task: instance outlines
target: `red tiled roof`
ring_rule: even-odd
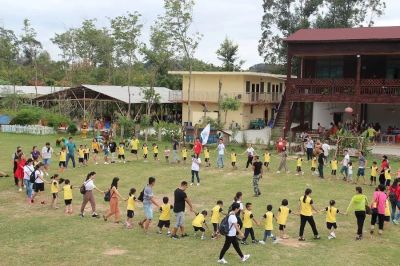
[[[389,27],[372,27],[350,28],[317,29],[301,29],[296,32],[288,37],[283,41],[290,42],[325,42],[329,41],[342,42],[347,42],[363,40],[380,40],[385,41],[396,40],[400,40],[400,26],[391,26]]]

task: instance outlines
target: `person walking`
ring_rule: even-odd
[[[345,214],[348,214],[349,210],[352,208],[354,209],[356,218],[357,220],[357,229],[356,240],[361,240],[363,236],[363,228],[366,216],[366,206],[368,206],[368,200],[366,196],[364,195],[361,187],[356,187],[356,194],[352,198]]]
[[[219,139],[219,143],[217,147],[218,154],[217,161],[217,167],[219,168],[223,168],[224,166],[224,158],[225,146],[222,139]]]
[[[329,145],[327,140],[326,139],[322,145],[322,148],[324,156],[324,160],[325,164],[328,162],[329,152],[331,148],[330,145]]]
[[[286,147],[283,147],[280,153],[280,155],[281,159],[280,162],[277,172],[278,175],[280,173],[282,169],[284,169],[286,173],[289,173],[287,166],[287,156],[288,156],[286,151]]]
[[[349,150],[344,150],[344,157],[340,164],[342,164],[340,172],[343,176],[343,180],[346,181],[347,181],[348,177],[348,166],[350,161],[350,157],[348,151]]]
[[[202,150],[202,143],[201,143],[199,138],[196,138],[194,145],[193,150],[196,156],[196,158],[199,158]]]
[[[146,186],[143,191],[143,206],[145,217],[144,221],[139,222],[139,226],[141,226],[144,230],[145,234],[147,234],[150,226],[153,219],[153,210],[152,205],[154,204],[158,209],[160,206],[156,201],[154,197],[153,190],[156,181],[155,177],[149,177],[148,182]]]
[[[391,206],[391,218],[393,223],[397,225],[398,223],[398,219],[400,218],[400,186],[398,183],[400,182],[400,178],[396,178],[391,186],[389,187],[388,192],[388,196]],[[396,208],[398,208],[399,210],[397,217],[396,215]]]
[[[199,174],[201,162],[201,159],[196,155],[192,155],[191,175],[191,184],[190,184],[192,187],[195,181],[195,177],[196,175],[197,182],[197,186],[200,186],[200,179]]]
[[[50,182],[45,180],[44,177],[44,167],[43,163],[39,162],[35,167],[34,176],[35,174],[35,180],[33,184],[33,191],[31,201],[31,203],[34,203],[35,198],[39,196],[40,192],[44,192],[45,189],[44,184],[45,183],[51,184],[50,183]],[[43,200],[42,199],[41,204],[45,204],[45,201]]]
[[[72,137],[69,137],[69,139],[66,145],[67,149],[66,164],[66,168],[68,168],[68,163],[71,159],[73,166],[74,169],[76,165],[75,158],[75,154],[76,146],[74,142]]]
[[[173,210],[175,214],[176,218],[176,223],[173,229],[172,228],[171,237],[173,239],[180,239],[177,235],[178,229],[180,230],[181,236],[182,237],[184,237],[189,236],[185,233],[184,229],[184,225],[185,211],[186,202],[189,206],[191,212],[194,212],[192,204],[185,191],[187,189],[188,185],[187,181],[182,181],[179,188],[177,188],[174,192],[174,201]]]
[[[321,148],[318,155],[318,169],[319,177],[323,179],[324,178],[323,167],[324,169],[325,159],[324,153],[322,149],[323,148]]]
[[[122,197],[118,190],[118,187],[119,177],[114,177],[111,184],[109,192],[110,194],[110,199],[109,204],[110,202],[110,208],[108,212],[104,215],[103,216],[104,221],[107,221],[109,217],[110,217],[114,215],[115,217],[114,223],[119,223],[120,221],[121,215],[119,207],[119,199],[124,200],[129,200]]]
[[[225,254],[229,249],[232,244],[237,253],[240,257],[242,262],[246,261],[250,258],[249,254],[244,255],[241,250],[239,244],[237,237],[237,235],[241,238],[245,237],[244,236],[243,232],[240,230],[237,219],[237,214],[240,210],[240,205],[237,203],[233,203],[231,207],[231,211],[229,212],[228,225],[229,231],[227,235],[225,237],[225,241],[223,246],[220,252],[219,259],[217,262],[221,264],[227,264],[228,262],[224,259]]]
[[[386,183],[385,172],[388,169],[390,169],[389,163],[388,159],[386,155],[383,155],[382,159],[380,172],[379,181],[380,184],[384,184]]]
[[[259,187],[259,181],[262,177],[263,173],[263,166],[262,162],[259,161],[259,156],[256,155],[254,158],[253,167],[253,184],[254,196],[257,197],[261,195],[261,193]]]
[[[306,144],[306,148],[307,158],[308,161],[312,159],[313,158],[314,142],[311,137],[308,137]]]
[[[372,212],[371,219],[371,223],[370,234],[373,235],[374,233],[374,229],[376,222],[378,222],[379,228],[378,234],[381,235],[383,232],[385,216],[385,212],[387,196],[385,192],[386,188],[386,186],[381,184],[378,186],[378,190],[374,192],[371,207]]]
[[[86,206],[88,202],[90,202],[92,211],[92,217],[95,218],[99,218],[99,216],[96,211],[96,206],[95,199],[93,193],[94,189],[103,194],[106,193],[95,186],[94,181],[96,177],[96,172],[89,172],[87,176],[85,181],[83,185],[85,189],[85,193],[83,195],[83,201],[81,207],[80,213],[80,217],[84,218],[84,211]]]
[[[50,166],[52,155],[54,151],[49,142],[46,142],[45,146],[42,149],[41,154],[43,161],[45,171],[48,172],[50,170]]]
[[[314,235],[314,239],[320,239],[313,216],[313,211],[318,212],[314,207],[314,203],[311,197],[312,191],[309,187],[305,191],[304,195],[299,199],[299,206],[300,220],[299,241],[305,241],[305,239],[303,235],[304,233],[304,229],[307,222],[309,223],[312,229]]]
[[[252,148],[252,144],[248,144],[248,146],[246,150],[243,154],[247,154],[246,170],[250,165],[254,165],[252,164],[255,153],[255,151],[253,147]]]
[[[28,203],[31,203],[32,193],[32,189],[33,183],[30,182],[30,175],[34,172],[33,159],[29,158],[26,162],[26,163],[23,169],[24,173],[24,179],[23,177],[24,184],[26,191],[27,199]]]
[[[175,163],[179,163],[180,161],[178,153],[178,150],[180,146],[179,142],[174,138],[173,141],[173,162]]]

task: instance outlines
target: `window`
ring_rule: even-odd
[[[255,84],[252,84],[251,91],[253,94],[255,91]]]
[[[334,58],[326,58],[322,59],[318,59],[316,63],[316,69],[317,67],[316,76],[318,78],[342,78],[343,76],[343,61],[342,59]]]
[[[269,81],[267,84],[267,93],[270,94],[271,92],[271,84]]]
[[[271,92],[274,93],[275,93],[275,84],[272,84],[272,88]]]
[[[251,105],[250,108],[250,113],[253,114],[253,105]]]
[[[258,84],[256,84],[256,91],[257,93],[260,92],[260,85]]]
[[[283,83],[280,83],[279,86],[279,92],[282,93],[283,91]]]
[[[246,93],[250,93],[250,81],[246,81]]]
[[[260,85],[260,93],[264,93],[264,82],[261,82]]]

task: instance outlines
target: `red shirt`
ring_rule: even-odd
[[[23,179],[24,175],[24,169],[23,169],[26,163],[26,161],[24,160],[20,160],[22,161],[18,162],[16,172],[15,170],[14,176],[18,178],[19,179]]]
[[[201,145],[200,141],[196,140],[194,147],[194,152],[198,155],[201,153],[202,149],[202,143]]]
[[[387,160],[383,160],[381,164],[381,169],[382,173],[385,169],[389,168],[389,164],[388,164]]]

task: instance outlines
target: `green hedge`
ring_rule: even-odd
[[[58,114],[52,113],[47,110],[41,108],[35,107],[31,107],[27,108],[24,108],[17,112],[15,116],[11,121],[11,124],[22,125],[30,125],[37,124],[41,120],[44,125],[51,127],[58,128],[60,124],[70,124],[71,120],[67,117]]]

